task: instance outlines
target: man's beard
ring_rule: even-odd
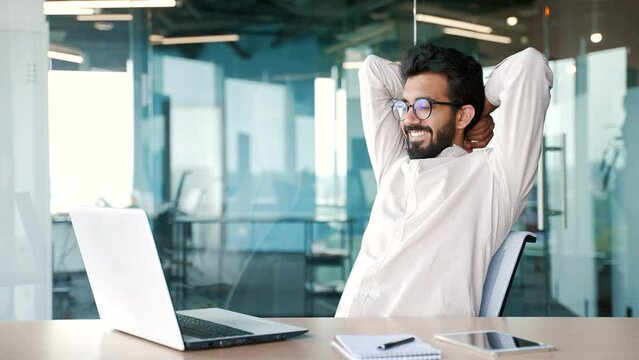
[[[404,128],[407,151],[410,159],[418,159],[433,158],[437,156],[445,149],[453,145],[453,143],[455,132],[455,122],[453,118],[447,124],[442,127],[442,129],[437,132],[437,137],[434,136],[433,129],[429,126],[407,126]],[[422,130],[430,133],[431,141],[429,145],[425,148],[421,147],[422,142],[411,142],[408,137],[409,131],[413,130]]]

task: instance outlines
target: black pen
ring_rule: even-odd
[[[400,345],[409,343],[414,341],[416,339],[413,337],[409,337],[411,338],[408,338],[396,341],[383,344],[379,346],[378,347],[379,350],[386,350]]]

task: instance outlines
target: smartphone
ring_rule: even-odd
[[[435,334],[433,338],[452,343],[470,349],[493,355],[501,355],[526,352],[551,351],[555,349],[553,345],[547,344],[518,337],[497,331],[491,330],[485,330],[487,331]]]

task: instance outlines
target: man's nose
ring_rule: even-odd
[[[409,126],[410,125],[420,125],[422,121],[416,116],[412,108],[410,108],[407,113],[404,120],[405,125]]]

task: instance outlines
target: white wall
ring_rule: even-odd
[[[46,96],[48,63],[46,57],[48,42],[48,31],[42,11],[42,0],[0,0],[0,92],[0,320],[14,320],[51,319],[51,256],[49,198],[47,101]]]

